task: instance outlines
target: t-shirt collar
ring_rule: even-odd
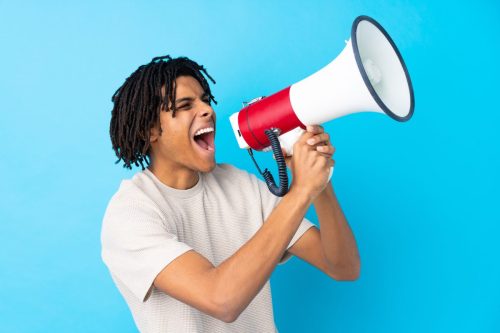
[[[188,198],[192,197],[197,194],[202,190],[203,186],[203,174],[200,172],[198,172],[198,182],[192,187],[188,189],[183,190],[174,188],[167,185],[161,182],[150,170],[146,168],[143,172],[146,176],[150,178],[155,182],[162,192],[170,196],[181,198]]]

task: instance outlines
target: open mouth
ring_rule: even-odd
[[[215,150],[214,139],[214,128],[212,127],[208,127],[198,130],[195,134],[193,139],[197,144],[197,145],[204,150],[213,152]]]

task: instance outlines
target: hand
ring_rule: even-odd
[[[291,189],[305,191],[312,201],[326,187],[328,180],[330,169],[334,164],[333,156],[335,149],[331,144],[329,134],[325,132],[323,127],[319,125],[307,126],[306,130],[294,145],[293,150],[294,154],[290,157],[285,157],[286,164],[292,170],[293,179]]]

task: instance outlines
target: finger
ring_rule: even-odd
[[[335,164],[335,160],[329,155],[320,154],[321,156],[315,161],[322,167],[331,167]]]
[[[335,151],[335,147],[331,145],[325,145],[323,146],[317,146],[316,149],[317,151],[322,153],[325,154],[329,155],[333,155]]]
[[[330,138],[330,137],[328,133],[320,133],[306,140],[307,144],[311,145],[315,145],[321,142],[326,142],[327,144]]]
[[[306,127],[306,131],[311,133],[316,134],[322,133],[324,132],[324,128],[320,125],[309,125]]]

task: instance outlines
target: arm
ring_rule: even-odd
[[[332,186],[328,185],[325,189],[314,201],[314,205],[320,224],[320,232],[321,246],[328,264],[331,270],[331,273],[336,280],[354,280],[358,278],[360,273],[360,259],[355,239],[337,199]]]
[[[293,181],[290,191],[275,208],[259,231],[234,254],[219,265],[215,267],[205,258],[194,251],[190,251],[180,256],[164,268],[154,280],[154,286],[173,297],[208,314],[226,322],[233,322],[256,296],[268,279],[281,258],[299,226],[308,208],[314,199],[325,186],[332,162],[305,144],[305,137],[296,143],[293,163],[295,164]]]
[[[269,278],[272,272],[280,260],[306,212],[309,205],[308,199],[299,193],[290,192],[280,202],[257,233],[234,254],[219,265],[215,267],[205,258],[194,251],[190,251],[179,257],[163,269],[154,281],[155,286],[169,295],[206,313],[226,322],[233,322],[257,294]]]
[[[315,199],[313,203],[320,223],[320,230],[313,228],[309,229],[288,251],[292,254],[297,256],[318,268],[331,277],[336,280],[354,280],[358,278],[360,273],[360,260],[355,238],[343,213],[330,182],[325,188]],[[334,152],[334,149],[329,142],[329,135],[323,131],[322,126],[310,126],[307,130],[314,135],[313,140],[308,143],[325,154],[332,156]],[[322,143],[326,145],[317,145]]]

